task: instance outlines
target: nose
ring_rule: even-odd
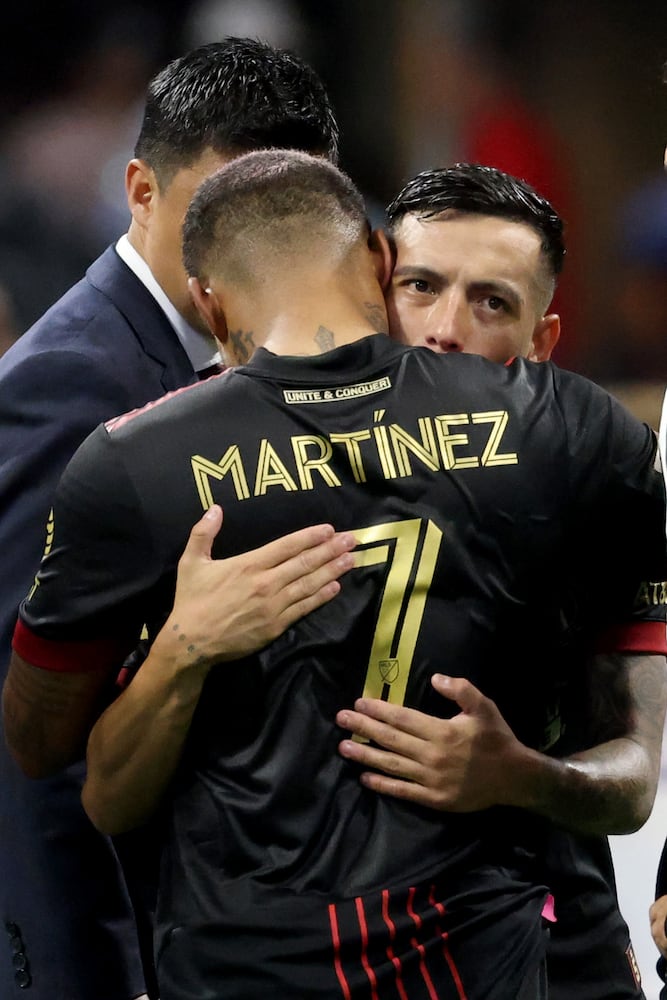
[[[464,304],[457,295],[450,293],[442,296],[431,318],[432,320],[426,332],[425,344],[428,348],[437,353],[464,352],[467,328],[467,323]]]

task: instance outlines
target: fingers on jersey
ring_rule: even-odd
[[[161,632],[162,647],[169,636],[178,647],[178,637],[189,637],[185,648],[196,647],[200,664],[238,658],[257,651],[279,636],[289,626],[336,595],[340,589],[338,578],[355,564],[352,550],[356,543],[352,532],[336,533],[331,525],[324,524],[305,528],[249,552],[219,560],[211,558],[211,546],[223,520],[222,509],[213,507],[192,529],[187,545],[179,562],[175,601],[169,621],[170,628]]]
[[[361,711],[344,710],[337,715],[337,724],[376,745],[344,739],[339,746],[341,755],[362,765],[385,773],[368,772],[362,775],[361,780],[368,787],[377,792],[413,801],[436,808],[443,808],[440,790],[433,786],[433,776],[439,772],[438,759],[442,744],[442,734],[436,732],[448,723],[414,710],[370,699],[362,699],[355,704]]]
[[[265,574],[257,579],[257,596],[271,602],[271,611],[275,618],[275,637],[296,621],[334,597],[340,590],[339,578],[355,565],[352,550],[356,544],[355,536],[350,532],[336,533],[330,525],[319,525],[306,528],[276,540],[250,554],[255,556],[257,572]]]
[[[222,526],[223,518],[222,508],[218,505],[212,505],[204,514],[200,520],[193,526],[185,549],[182,558],[197,557],[211,557],[211,551],[214,540]]]
[[[453,677],[435,673],[431,679],[432,687],[444,697],[455,702],[463,712],[470,714],[484,712],[490,709],[492,704],[468,679],[461,677]]]

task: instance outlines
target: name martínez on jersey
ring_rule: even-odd
[[[417,420],[417,437],[397,423],[383,424],[385,409],[375,410],[373,426],[341,433],[293,435],[279,447],[267,438],[262,438],[250,454],[247,445],[243,453],[239,444],[230,444],[220,459],[199,455],[191,456],[192,471],[202,505],[206,510],[214,501],[210,481],[220,481],[229,475],[238,501],[265,495],[271,487],[278,487],[288,492],[314,489],[316,481],[329,487],[341,486],[344,478],[351,476],[356,483],[366,483],[371,465],[374,479],[379,475],[386,480],[412,476],[415,462],[432,472],[515,465],[519,463],[517,453],[501,450],[510,415],[504,410],[424,416]],[[358,387],[348,386],[338,390],[320,390],[324,392],[347,391]]]

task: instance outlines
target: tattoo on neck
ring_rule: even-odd
[[[387,325],[386,314],[384,307],[377,303],[368,302],[364,303],[367,312],[367,319],[371,326],[379,333],[388,333]]]
[[[315,341],[321,353],[334,349],[335,345],[335,337],[333,332],[323,326],[319,326],[314,338]]]
[[[256,348],[253,332],[249,331],[238,330],[229,332],[229,338],[238,362],[245,363],[250,359]]]

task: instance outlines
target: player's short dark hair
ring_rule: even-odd
[[[406,184],[386,209],[390,230],[396,230],[405,215],[414,215],[421,219],[436,218],[446,211],[494,216],[525,224],[533,229],[540,238],[542,253],[554,281],[562,269],[565,250],[563,235],[563,222],[551,203],[526,182],[496,168],[479,164],[459,163],[450,167],[430,169],[419,173]]]
[[[199,187],[187,211],[183,229],[183,260],[189,276],[208,277],[213,273],[224,273],[238,280],[248,280],[253,270],[260,274],[263,265],[276,264],[296,254],[306,258],[322,248],[339,248],[341,256],[370,231],[363,197],[349,177],[327,160],[294,150],[273,149],[243,154],[221,168]]]
[[[227,37],[222,41],[201,46],[174,60],[155,76],[149,84],[142,126],[135,148],[135,156],[146,161],[154,171],[160,185],[167,185],[177,170],[189,166],[208,148],[218,153],[233,155],[269,147],[300,149],[338,161],[338,128],[326,90],[315,72],[296,55],[250,38]]]

